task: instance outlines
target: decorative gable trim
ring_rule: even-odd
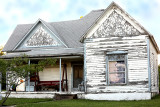
[[[88,37],[85,38],[102,38],[110,35],[115,36],[125,36],[136,35],[140,35],[140,32],[126,20],[125,21],[124,17],[119,14],[115,11],[113,11],[109,16],[101,25],[92,36]]]
[[[46,32],[42,26],[38,29],[37,30],[33,35],[34,36],[32,36],[27,40],[25,45],[27,46],[25,47],[30,47],[45,46],[56,46],[60,45],[55,39],[51,37],[51,35]]]
[[[25,33],[25,35],[21,40],[18,44],[17,42],[17,46],[16,44],[15,49],[14,47],[12,51],[16,50],[22,43],[27,37],[34,29],[38,24],[38,23],[42,23],[42,25],[44,25],[47,29],[48,30],[53,34],[56,38],[57,39],[67,48],[69,47],[63,42],[62,41],[61,39],[56,36],[58,35],[54,35],[56,34],[50,29],[49,28],[45,23],[43,20],[39,19],[36,21],[36,22],[27,33],[26,35]]]
[[[134,19],[126,12],[118,5],[114,2],[112,2],[104,11],[102,14],[96,21],[87,31],[88,32],[84,33],[80,39],[80,42],[84,42],[82,41],[86,38],[90,38],[95,32],[102,24],[114,11],[118,13],[116,14],[119,14],[131,25],[139,31],[140,33],[145,35],[149,33],[143,28],[145,27],[143,27]]]

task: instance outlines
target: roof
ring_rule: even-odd
[[[40,50],[35,50],[24,52],[20,52],[8,53],[5,55],[1,56],[1,58],[8,59],[15,57],[18,57],[25,54],[26,55],[30,58],[34,58],[45,57],[55,57],[70,56],[83,56],[83,48],[75,48],[77,49],[73,48],[64,48],[62,49],[53,49],[55,50],[49,49],[43,50],[43,52]]]
[[[95,24],[99,21],[106,11],[110,9],[112,6],[116,6],[130,18],[135,23],[141,28],[149,35],[150,39],[153,43],[158,53],[159,52],[160,52],[158,47],[153,37],[148,31],[144,29],[145,28],[135,21],[127,12],[126,12],[119,6],[116,3],[112,2],[106,9],[94,10],[82,18],[80,19],[67,21],[55,22],[47,22],[40,19],[35,23],[33,24],[23,24],[17,25],[17,26],[10,37],[5,46],[3,50],[3,51],[12,53],[13,52],[19,51],[23,51],[28,54],[31,52],[38,54],[37,52],[40,52],[41,54],[40,50],[43,49],[43,50],[46,48],[51,49],[53,48],[54,53],[60,52],[59,56],[62,53],[53,47],[37,48],[33,49],[35,48],[29,49],[28,47],[28,50],[24,49],[18,50],[17,48],[21,42],[25,39],[28,33],[29,32],[33,29],[36,24],[40,22],[42,23],[61,40],[67,48],[73,48],[76,52],[76,48],[83,47],[83,43],[82,42],[85,37],[86,36],[88,31],[92,29]],[[75,54],[72,50],[72,52],[68,54]],[[82,49],[81,51],[77,51],[81,53],[84,50]],[[19,54],[15,53],[13,54],[17,55]],[[62,51],[63,53],[63,49],[61,49]],[[65,52],[67,53],[67,49]],[[29,51],[29,52],[25,52],[25,51]],[[56,51],[58,52],[55,52]]]
[[[40,21],[44,23],[56,36],[66,44],[68,48],[72,48],[83,47],[83,44],[80,42],[79,41],[80,38],[84,33],[95,21],[103,12],[103,10],[95,10],[97,11],[92,11],[88,14],[82,18],[77,20],[64,21],[58,22],[46,22],[40,19]],[[3,51],[10,52],[15,51],[17,51],[13,49],[21,42],[21,41],[29,31],[33,28],[35,24],[19,24],[15,29],[7,42],[3,49]]]

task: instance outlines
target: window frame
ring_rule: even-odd
[[[116,86],[127,85],[128,83],[128,51],[114,51],[110,52],[106,52],[106,84],[109,86]],[[112,61],[124,61],[125,65],[125,72],[124,70],[125,76],[125,83],[118,83],[110,84],[109,75],[110,74],[116,74],[114,73],[109,73],[109,62],[111,62]],[[124,60],[120,59],[121,60],[109,60],[108,56],[110,55],[124,55]]]

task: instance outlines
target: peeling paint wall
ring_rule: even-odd
[[[158,55],[155,48],[154,47],[151,41],[150,42],[150,62],[151,76],[151,92],[154,92],[159,93],[159,82],[158,67]]]
[[[150,100],[151,98],[151,93],[109,93],[105,94],[101,93],[102,94],[80,94],[76,95],[78,96],[78,99],[83,99],[98,100],[109,100],[113,101],[128,100]]]
[[[118,39],[109,38],[93,39],[91,39],[95,42],[91,42],[86,40],[86,58],[87,86],[87,92],[147,92],[148,90],[148,74],[147,55],[147,45],[146,41],[145,36],[140,36],[141,38],[141,40],[137,39],[137,36],[133,37],[131,38],[133,39],[123,39],[126,37],[122,37]],[[105,51],[116,51],[119,50],[123,50],[128,51],[128,78],[127,82],[128,81],[127,85],[121,86],[107,86],[106,83],[106,56]],[[96,41],[96,40],[100,40],[101,41]]]
[[[131,24],[135,22],[130,23],[128,16],[124,15],[124,13],[119,10],[113,9],[115,10],[110,10],[97,24],[92,30],[92,32],[95,31],[91,36],[91,32],[88,33],[84,42],[86,51],[86,72],[87,92],[89,93],[93,93],[114,92],[121,92],[125,93],[130,92],[148,92],[149,88],[148,87],[148,68],[147,47],[147,37],[149,36],[144,34],[144,31],[140,30],[139,31],[136,29],[140,29],[136,26],[137,25]],[[123,85],[119,85],[113,86],[108,85],[106,79],[106,56],[105,51],[109,52],[116,51],[127,51],[128,53],[128,60],[127,58],[128,63],[127,80],[127,84]],[[106,18],[110,18],[109,20]],[[110,25],[106,24],[110,23]],[[121,23],[123,22],[124,24]]]

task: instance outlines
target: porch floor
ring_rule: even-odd
[[[71,92],[58,92],[54,91],[56,92],[50,91],[37,91],[35,92],[11,92],[10,96],[8,97],[13,98],[54,98],[55,96],[55,94],[67,94],[71,95],[74,94],[72,95],[77,94],[83,94],[84,92],[77,91]],[[3,98],[4,96],[5,98],[5,91],[3,91],[1,93]]]

